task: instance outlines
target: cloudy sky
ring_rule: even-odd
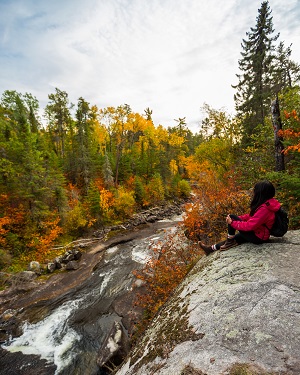
[[[55,87],[67,92],[71,101],[76,104],[79,96],[101,108],[129,104],[134,112],[143,113],[148,106],[152,111],[155,125],[172,126],[176,125],[175,119],[186,117],[187,123],[191,130],[198,131],[201,118],[201,108],[205,102],[216,109],[224,108],[230,113],[234,113],[233,90],[230,85],[235,83],[241,49],[241,42],[250,28],[255,26],[257,14],[261,4],[260,0],[62,0],[0,0],[0,95],[5,90],[16,90],[21,93],[29,92],[39,100],[42,110],[48,101],[48,95],[55,92]],[[275,31],[280,33],[279,41],[284,41],[286,46],[292,44],[292,59],[300,63],[300,0],[269,0]]]

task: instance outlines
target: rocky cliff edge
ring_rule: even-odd
[[[175,292],[173,296],[156,317],[142,339],[132,351],[117,375],[148,375],[152,374],[171,375],[236,375],[241,374],[254,375],[300,375],[300,231],[289,231],[283,239],[271,238],[269,243],[261,245],[245,244],[222,252],[218,251],[200,260]]]

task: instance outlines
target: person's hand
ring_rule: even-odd
[[[230,216],[228,215],[226,218],[226,222],[227,224],[231,224],[232,222],[232,220]]]

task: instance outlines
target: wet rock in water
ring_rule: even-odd
[[[23,332],[22,331],[20,327],[21,320],[17,317],[18,311],[13,309],[8,309],[0,315],[0,343],[4,343],[9,338],[7,337],[19,335]]]
[[[54,375],[57,367],[54,364],[50,363],[36,355],[25,355],[20,352],[11,353],[5,350],[0,347],[0,375]]]
[[[99,350],[99,354],[97,359],[97,363],[100,369],[105,369],[106,365],[113,364],[115,367],[121,364],[128,353],[130,345],[129,342],[128,335],[123,325],[119,322],[115,321],[110,331]]]

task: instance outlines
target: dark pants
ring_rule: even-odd
[[[266,242],[256,236],[254,232],[255,231],[240,231],[236,234],[235,235],[236,230],[229,224],[228,225],[228,234],[232,236],[234,235],[234,238],[238,244],[240,244],[248,242],[255,244],[261,244]],[[229,214],[230,218],[236,221],[241,221],[241,220],[238,216]],[[216,244],[216,248],[219,250],[221,245],[223,245],[225,241],[219,242],[221,243]]]

